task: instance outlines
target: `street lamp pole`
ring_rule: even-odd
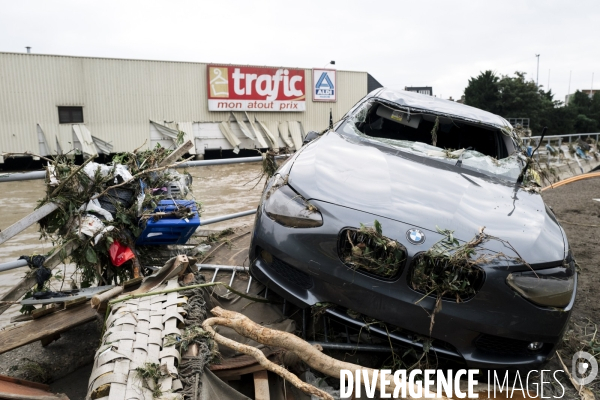
[[[539,60],[540,54],[538,54],[534,55],[537,57],[537,72],[536,81],[536,85],[539,89]]]

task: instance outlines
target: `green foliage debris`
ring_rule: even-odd
[[[143,381],[147,388],[151,390],[154,398],[158,398],[162,396],[162,391],[160,386],[159,381],[163,376],[168,375],[166,372],[164,367],[158,364],[154,363],[145,363],[143,367],[139,367],[134,370]]]
[[[431,315],[430,334],[433,328],[435,316],[442,309],[442,299],[445,298],[461,302],[475,295],[483,278],[482,266],[498,260],[515,261],[527,265],[520,257],[514,248],[506,241],[484,233],[484,228],[470,241],[462,243],[454,237],[453,231],[436,227],[438,232],[444,237],[432,246],[428,251],[415,259],[414,267],[410,271],[409,281],[412,288],[426,295],[416,303],[431,295],[436,298],[435,306]],[[514,252],[516,256],[508,256],[502,253],[493,253],[485,251],[481,245],[490,240],[496,240],[501,242]]]
[[[73,242],[77,245],[70,255],[71,261],[75,264],[81,287],[88,287],[96,283],[103,284],[120,283],[132,277],[132,273],[127,263],[117,268],[110,261],[109,250],[114,241],[134,249],[135,240],[143,230],[143,225],[148,219],[163,217],[154,215],[153,211],[161,200],[169,199],[167,192],[155,189],[167,187],[169,182],[180,179],[181,174],[175,174],[166,167],[159,166],[172,151],[158,145],[152,149],[116,154],[109,165],[90,164],[84,169],[74,164],[73,159],[65,156],[57,156],[52,163],[48,165],[47,191],[46,196],[38,206],[51,202],[59,204],[58,209],[40,221],[40,230],[41,238],[49,238],[55,246],[61,246],[68,242]],[[88,217],[98,222],[103,229],[101,235],[90,236],[81,232]],[[101,208],[114,216],[110,222],[101,212],[87,209],[89,200],[97,200]],[[127,170],[132,178],[123,179],[123,170]]]
[[[350,267],[355,270],[361,270],[385,278],[392,278],[396,276],[406,258],[406,253],[404,249],[398,242],[383,235],[382,231],[382,227],[379,221],[375,220],[372,228],[361,223],[358,230],[347,229],[341,234],[346,236],[346,240],[342,252],[344,262]]]

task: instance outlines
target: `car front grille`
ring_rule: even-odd
[[[546,343],[540,350],[529,350],[527,345],[531,342],[520,340],[500,337],[486,334],[481,334],[475,341],[475,347],[480,351],[492,354],[502,355],[519,356],[519,355],[526,356],[541,352],[548,347]]]
[[[267,265],[284,279],[290,283],[302,289],[307,290],[313,287],[314,283],[312,277],[278,258],[270,254],[259,248],[257,252],[263,259]]]
[[[458,267],[455,267],[444,261],[434,261],[424,253],[419,253],[413,257],[407,276],[407,282],[412,289],[427,296],[436,298],[440,285],[444,283],[442,278],[450,271],[458,271]],[[459,300],[463,302],[471,299],[478,293],[482,286],[485,279],[485,273],[483,269],[479,267],[473,267],[468,270],[463,268],[461,273],[456,273],[455,279],[458,278],[452,291],[445,292],[442,298],[446,300],[457,301]],[[431,276],[443,277],[439,279],[431,279]]]
[[[338,242],[338,254],[340,259],[345,265],[351,269],[369,276],[375,277],[386,280],[394,280],[401,274],[406,261],[406,250],[404,246],[392,239],[382,236],[382,239],[387,242],[387,246],[379,244],[371,237],[360,230],[347,228],[341,231]]]

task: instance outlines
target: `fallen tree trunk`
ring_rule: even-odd
[[[270,329],[257,324],[245,316],[239,313],[216,307],[210,311],[215,317],[207,319],[203,322],[202,326],[213,338],[217,342],[242,353],[254,356],[261,365],[266,369],[276,373],[306,393],[313,394],[324,399],[332,399],[330,395],[302,381],[296,376],[285,369],[269,361],[260,350],[250,346],[244,345],[222,336],[214,331],[212,325],[221,325],[234,329],[238,334],[263,344],[282,348],[293,352],[310,367],[329,376],[340,379],[341,370],[350,370],[354,376],[357,370],[367,371],[369,381],[372,382],[375,370],[335,359],[322,353],[316,348],[295,335],[287,332]],[[392,379],[389,387],[385,388],[388,393],[396,388]],[[380,379],[376,379],[376,386],[380,390]],[[439,400],[447,400],[447,397],[434,397]],[[405,381],[407,388],[409,383]]]
[[[221,325],[235,328],[236,323],[231,323],[232,319],[226,318],[218,318],[210,318],[204,321],[202,325],[205,330],[210,333],[213,338],[217,343],[222,344],[239,352],[252,356],[257,360],[259,364],[267,370],[275,373],[291,383],[296,387],[309,395],[313,395],[326,400],[334,400],[331,395],[301,380],[295,375],[289,371],[267,359],[261,350],[251,346],[245,345],[224,337],[214,331],[211,325]],[[215,308],[211,311],[215,314]],[[253,325],[254,323],[248,319]]]

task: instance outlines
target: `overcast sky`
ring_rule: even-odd
[[[167,1],[15,0],[0,0],[0,51],[23,52],[28,45],[34,53],[123,58],[208,62],[296,67],[321,67],[335,59],[337,69],[368,71],[385,86],[402,89],[406,86],[432,86],[437,96],[460,98],[471,76],[489,68],[499,74],[513,74],[516,70],[526,72],[528,78],[536,79],[536,54],[540,54],[539,84],[552,89],[562,101],[568,90],[571,70],[571,92],[577,89],[590,89],[595,71],[594,87],[600,89],[600,0],[543,1],[511,0],[446,1],[442,0],[402,1],[365,0],[321,1],[239,1],[219,0],[205,1],[171,0]]]

